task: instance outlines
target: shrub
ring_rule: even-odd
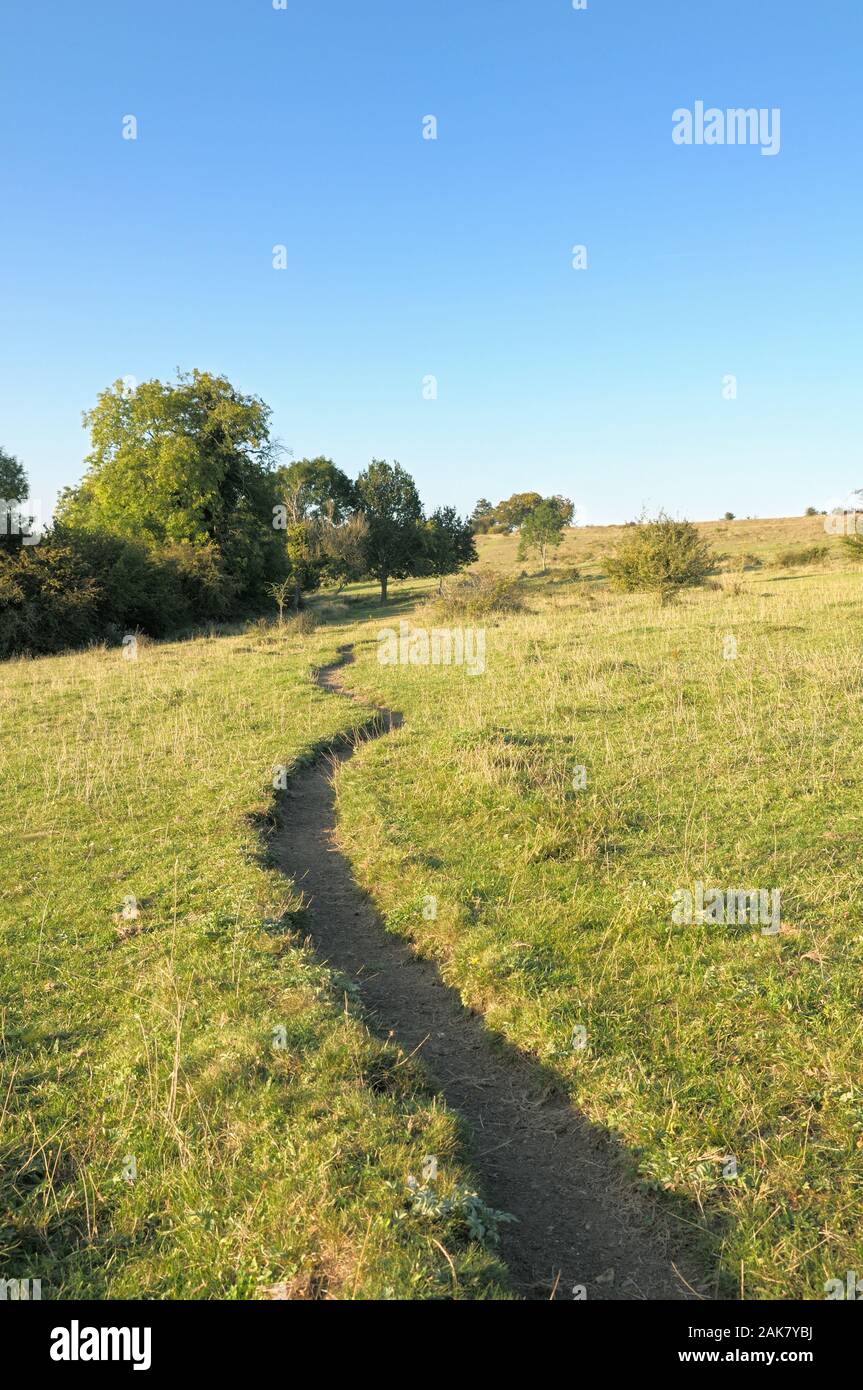
[[[78,555],[71,549],[41,545],[0,552],[0,657],[29,653],[40,655],[57,652],[67,647],[83,645],[98,633],[100,592],[98,584]]]
[[[741,573],[747,570],[757,570],[763,568],[763,562],[760,557],[749,552],[744,552],[730,558],[728,568],[733,573]]]
[[[282,630],[290,634],[301,636],[306,636],[315,630],[318,625],[318,618],[314,613],[308,610],[303,610],[294,614],[284,622]]]
[[[129,631],[161,638],[195,623],[218,620],[237,612],[237,581],[223,573],[215,547],[176,544],[157,549],[127,538],[96,531],[58,527],[35,546],[0,551],[0,657],[26,653],[44,655],[102,640],[117,641]]]
[[[613,587],[624,592],[644,591],[656,593],[663,604],[672,601],[683,588],[702,584],[715,566],[717,558],[703,539],[694,524],[688,521],[676,521],[661,513],[656,519],[640,521],[620,543],[615,553],[606,559],[606,568]]]
[[[517,612],[522,606],[518,582],[510,577],[492,570],[471,572],[452,581],[445,581],[442,592],[432,606],[444,617],[475,617],[497,612]]]
[[[777,563],[784,568],[790,568],[809,565],[823,562],[829,554],[829,545],[813,545],[811,546],[797,549],[791,548],[780,553],[777,557]]]

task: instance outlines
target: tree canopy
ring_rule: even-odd
[[[368,529],[366,540],[367,570],[381,585],[381,603],[386,603],[389,578],[403,578],[421,571],[424,554],[420,530],[423,519],[423,509],[414,480],[397,461],[391,464],[384,460],[373,459],[356,481],[359,505],[365,516]]]
[[[238,392],[225,377],[197,370],[179,375],[175,384],[150,379],[130,392],[121,380],[100,394],[96,406],[83,417],[92,439],[83,482],[62,494],[56,516],[63,526],[139,538],[149,544],[162,545],[173,542],[212,547],[223,570],[239,582],[241,595],[249,597],[284,569],[284,548],[272,523],[275,501],[274,449],[269,434],[270,410],[259,398]]]

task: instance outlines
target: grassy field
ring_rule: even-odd
[[[468,1237],[459,1216],[431,1222],[410,1211],[406,1182],[429,1151],[439,1155],[442,1196],[472,1186],[461,1160],[458,1124],[427,1091],[415,1065],[374,1040],[348,1008],[338,982],[306,952],[294,930],[299,898],[267,862],[261,835],[273,818],[273,767],[291,767],[364,714],[314,688],[304,639],[253,628],[246,635],[144,647],[129,661],[118,649],[6,664],[0,672],[3,848],[0,953],[2,970],[0,1126],[0,1277],[42,1279],[42,1297],[221,1298],[482,1298],[501,1293],[497,1261]],[[320,660],[335,653],[325,638],[315,645]]]
[[[823,1297],[825,1281],[863,1266],[863,1087],[859,1062],[863,944],[858,837],[863,699],[863,578],[835,541],[815,565],[779,568],[772,563],[782,550],[826,543],[822,519],[712,524],[704,531],[728,555],[755,554],[763,566],[729,574],[663,610],[650,597],[613,595],[601,581],[602,555],[613,528],[571,533],[549,576],[527,575],[525,612],[486,620],[486,671],[473,677],[461,666],[380,665],[375,622],[355,631],[358,659],[349,683],[361,696],[404,711],[404,728],[345,767],[339,786],[343,838],[360,877],[383,906],[391,930],[409,934],[501,1035],[554,1067],[579,1107],[615,1134],[631,1155],[631,1170],[694,1230],[718,1293],[755,1298]],[[706,887],[780,890],[781,929],[766,935],[760,925],[678,925],[671,919],[674,893]],[[512,537],[481,541],[481,563],[520,570]],[[448,622],[416,603],[409,622],[428,627]],[[433,922],[421,908],[430,895],[438,901]],[[584,789],[573,784],[578,767],[586,768]]]
[[[344,602],[313,601],[324,625],[306,637],[263,629],[141,649],[135,662],[113,650],[7,664],[0,673],[3,732],[2,1052],[0,1276],[42,1277],[44,1297],[507,1297],[503,1270],[455,1218],[430,1224],[411,1211],[404,1184],[427,1152],[439,1155],[444,1193],[472,1187],[456,1121],[425,1089],[419,1066],[373,1040],[334,977],[299,944],[299,898],[267,862],[263,836],[274,815],[273,767],[292,767],[368,712],[316,690],[309,673],[349,642],[358,658],[344,678],[363,700],[403,711],[403,728],[365,747],[338,775],[342,842],[393,931],[411,936],[495,1031],[554,1069],[576,1104],[627,1150],[631,1175],[687,1227],[720,1296],[822,1298],[825,1281],[863,1267],[863,1096],[859,1060],[863,943],[858,846],[863,685],[863,575],[816,519],[706,524],[704,533],[729,557],[715,583],[664,609],[648,597],[614,595],[604,582],[602,557],[622,527],[572,531],[547,576],[518,561],[513,537],[482,539],[480,563],[524,577],[524,611],[472,621],[486,630],[486,669],[379,664],[381,625],[461,625],[430,608],[432,584],[402,584],[382,616],[364,587]],[[780,891],[782,927],[675,923],[672,897],[697,885]],[[777,565],[781,553],[827,543],[816,563]]]

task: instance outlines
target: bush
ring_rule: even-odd
[[[728,569],[733,573],[741,573],[747,570],[757,570],[763,568],[763,562],[759,556],[749,552],[744,552],[729,558]]]
[[[83,645],[98,634],[100,593],[98,584],[74,550],[62,547],[47,547],[43,545],[0,552],[0,656],[55,653],[67,647]]]
[[[283,623],[282,630],[293,635],[304,636],[308,635],[318,627],[319,623],[318,616],[309,610],[303,610],[294,614]]]
[[[476,617],[498,612],[514,612],[520,610],[522,605],[518,582],[510,577],[492,570],[471,572],[456,579],[444,582],[443,590],[432,606],[444,617]]]
[[[784,568],[790,568],[809,565],[823,562],[829,554],[829,545],[813,545],[808,547],[796,549],[791,548],[780,553],[777,557],[777,563]]]
[[[222,571],[215,547],[177,544],[158,549],[119,536],[87,530],[58,527],[35,546],[0,551],[0,657],[26,653],[44,655],[102,640],[118,641],[127,632],[136,632],[162,638],[197,623],[221,619],[238,613],[237,582]]]
[[[661,513],[655,520],[640,521],[620,543],[615,553],[606,559],[606,568],[613,587],[624,592],[646,591],[658,594],[662,603],[671,602],[683,588],[702,584],[715,567],[717,559],[692,522],[676,521]]]

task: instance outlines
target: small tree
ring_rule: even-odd
[[[439,592],[442,592],[443,577],[456,573],[478,559],[472,522],[466,519],[462,520],[452,506],[436,509],[426,524],[424,532],[424,542],[428,569],[439,581]]]
[[[701,537],[695,525],[688,521],[676,521],[661,513],[653,520],[642,520],[626,534],[615,554],[607,559],[606,568],[614,588],[625,592],[644,591],[657,593],[662,604],[670,603],[683,588],[702,584],[717,560],[707,543]]]
[[[25,469],[19,460],[0,447],[0,498],[5,500],[24,501],[29,495],[29,489]]]
[[[735,514],[730,511],[726,511],[723,519],[727,522],[733,521],[735,519]]]
[[[279,628],[283,627],[283,614],[289,598],[294,588],[294,580],[291,575],[281,580],[267,585],[267,591],[277,604]]]
[[[374,459],[356,480],[359,505],[367,521],[366,556],[367,572],[377,579],[381,587],[380,603],[386,604],[389,578],[402,578],[418,573],[423,561],[421,526],[423,519],[423,510],[414,480],[400,464]]]
[[[29,489],[25,469],[19,460],[0,447],[0,547],[8,549],[16,549],[22,545],[22,533],[28,531],[34,519],[23,515],[18,504],[22,503],[29,497]]]
[[[318,533],[323,566],[323,573],[326,580],[337,585],[337,592],[347,583],[362,577],[366,564],[366,545],[368,533],[368,525],[363,513],[354,513],[339,524],[334,523],[329,515],[318,519]]]
[[[489,531],[495,520],[495,509],[487,498],[481,498],[477,501],[470,519],[474,533],[484,534]]]
[[[563,533],[566,523],[563,509],[558,498],[548,498],[542,500],[525,518],[522,524],[517,555],[517,560],[525,560],[531,553],[538,552],[541,560],[542,572],[546,573],[548,550],[559,547],[563,539]],[[572,512],[572,504],[570,503],[570,516]]]

